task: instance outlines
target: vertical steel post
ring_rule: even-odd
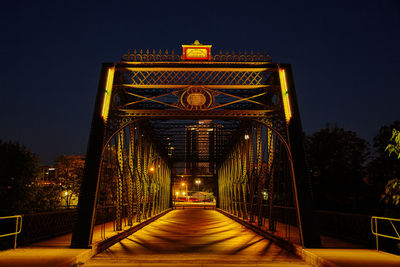
[[[124,130],[122,130],[118,133],[117,144],[117,156],[118,172],[116,188],[116,197],[117,195],[116,204],[116,230],[118,231],[122,230],[122,220],[123,198],[122,196],[123,192],[123,187],[124,165],[123,151],[124,147]]]
[[[106,94],[105,94],[109,69],[113,67],[113,64],[109,63],[102,64],[102,66],[97,93],[91,127],[85,162],[84,173],[80,190],[79,200],[77,210],[75,223],[72,235],[71,246],[73,248],[88,248],[92,240],[92,234],[95,217],[95,211],[98,189],[100,169],[100,164],[105,134],[105,122],[102,116],[104,101],[105,103]]]
[[[316,222],[314,211],[314,202],[312,194],[311,180],[309,175],[306,158],[303,136],[303,132],[301,122],[296,93],[290,64],[281,64],[279,67],[285,70],[289,100],[291,109],[291,118],[288,124],[288,131],[295,175],[295,185],[297,188],[297,197],[298,205],[297,209],[299,221],[299,227],[302,232],[304,247],[321,247],[321,243],[318,224]]]
[[[128,204],[128,215],[127,213],[128,221],[128,226],[132,226],[133,224],[133,205],[135,189],[134,188],[134,170],[133,172],[134,166],[134,145],[135,145],[134,141],[135,133],[134,129],[132,125],[130,125],[129,128],[129,140],[128,157],[128,161],[129,175],[127,176]]]
[[[136,222],[141,222],[141,210],[143,194],[142,191],[142,174],[141,169],[142,151],[142,141],[141,132],[138,132],[138,140],[136,150],[136,173],[135,171],[136,179],[136,192],[137,196],[136,213]]]
[[[257,137],[256,138],[257,162],[257,175],[258,179],[257,184],[257,218],[258,226],[262,226],[262,216],[263,198],[262,193],[265,181],[264,176],[262,170],[262,140],[261,138],[262,128],[261,124],[257,124],[256,133]]]
[[[267,173],[269,176],[268,192],[269,212],[268,218],[269,226],[269,230],[271,231],[275,231],[275,225],[273,217],[273,209],[274,187],[274,179],[273,166],[272,166],[274,159],[274,140],[273,135],[271,129],[267,128],[268,152],[268,166]],[[273,123],[269,123],[271,127]]]

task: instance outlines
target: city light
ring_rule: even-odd
[[[196,183],[198,187],[198,192],[199,190],[199,186],[201,182],[201,180],[196,180],[195,183]]]
[[[150,169],[150,172],[154,172],[155,168],[154,167],[150,167],[149,171]]]
[[[251,137],[247,134],[245,134],[244,137],[245,140],[247,140]]]

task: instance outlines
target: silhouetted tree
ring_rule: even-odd
[[[358,137],[355,132],[345,130],[336,126],[328,126],[307,137],[307,151],[312,177],[316,206],[320,209],[343,210],[352,210],[356,209],[360,195],[360,191],[363,184],[364,171],[363,166],[369,154],[368,143],[364,140]]]
[[[0,140],[0,208],[2,213],[9,214],[21,212],[23,210],[38,208],[34,201],[35,195],[35,182],[39,169],[39,160],[37,156],[28,150],[25,146],[15,142],[4,142]]]

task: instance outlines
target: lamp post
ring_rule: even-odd
[[[199,186],[201,182],[201,180],[196,180],[195,183],[196,183],[198,187],[198,192],[199,190]]]
[[[183,193],[183,197],[184,195],[187,203],[187,185],[188,184],[183,183],[181,184],[183,188],[184,187],[185,187],[185,191],[186,193]]]

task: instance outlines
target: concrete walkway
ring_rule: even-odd
[[[88,261],[84,266],[127,266],[215,266],[232,266],[236,265],[249,266],[301,266],[309,266],[295,254],[291,253],[222,214],[214,210],[199,208],[188,208],[186,209],[174,210],[103,252]]]
[[[233,266],[310,266],[341,266],[345,267],[358,266],[376,267],[387,266],[400,266],[400,257],[382,252],[357,248],[317,249],[305,249],[297,247],[297,256],[282,249],[263,237],[256,234],[234,221],[214,210],[192,209],[174,210],[150,224],[101,253],[94,257],[97,249],[69,249],[71,234],[35,243],[25,247],[0,252],[0,266],[78,266],[86,262],[85,266],[143,266]],[[101,243],[105,235],[101,236],[100,225],[94,231],[94,239]],[[106,237],[115,236],[112,223],[106,225],[105,231]]]

